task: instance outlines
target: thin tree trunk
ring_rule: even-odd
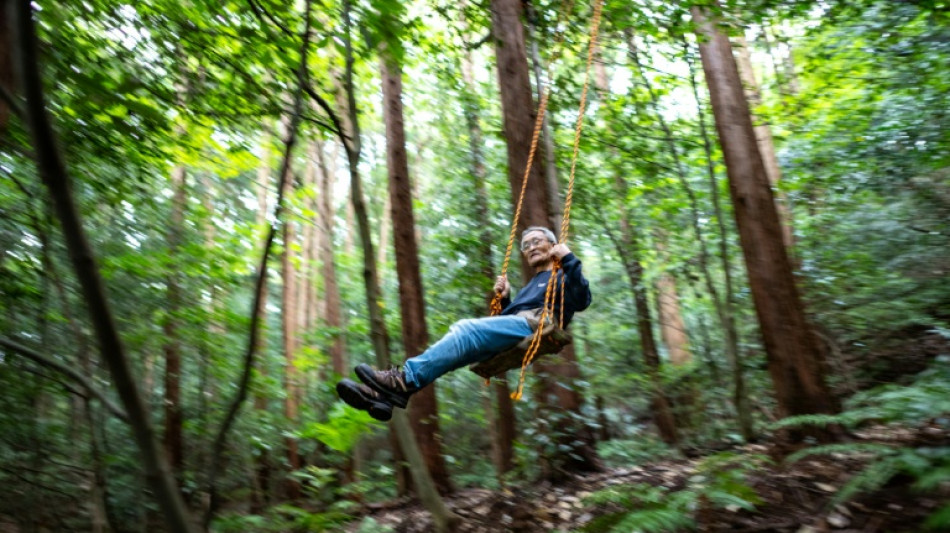
[[[293,106],[284,143],[284,152],[279,175],[281,180],[277,187],[278,193],[273,213],[273,222],[268,230],[256,276],[253,296],[249,337],[236,397],[230,405],[221,426],[216,435],[212,450],[211,468],[208,477],[209,505],[203,521],[205,527],[208,527],[219,504],[216,491],[217,477],[224,459],[224,449],[228,432],[233,424],[242,405],[247,397],[256,359],[262,307],[262,296],[266,282],[271,248],[276,235],[283,208],[283,192],[286,179],[290,173],[291,157],[297,138],[297,132],[303,112],[303,94],[306,82],[307,62],[310,46],[311,12],[312,0],[305,0],[304,11],[304,28],[297,73],[297,86],[294,91]]]
[[[346,67],[343,82],[346,100],[346,111],[349,129],[340,132],[346,150],[350,175],[351,196],[363,250],[364,272],[364,283],[370,322],[371,341],[375,352],[378,366],[385,368],[389,365],[390,357],[378,279],[368,214],[366,209],[358,166],[360,155],[360,133],[353,75],[353,64],[354,60],[351,37],[351,0],[343,0],[344,42]],[[399,441],[400,447],[408,459],[416,490],[423,504],[432,515],[436,530],[440,532],[449,532],[460,522],[460,518],[449,510],[440,496],[428,471],[404,411],[395,409],[392,426]]]
[[[728,38],[718,29],[705,8],[693,5],[691,12],[701,38],[700,53],[710,92],[711,101],[728,174],[735,215],[750,282],[750,286],[758,317],[781,416],[835,412],[839,409],[826,384],[824,355],[805,314],[782,238],[781,226],[764,167],[756,145],[751,116]],[[840,437],[840,428],[810,428],[790,432],[790,437],[797,439],[809,434],[823,440],[833,440]]]
[[[640,252],[636,233],[633,229],[625,203],[619,206],[620,216],[620,240],[615,242],[631,284],[637,316],[638,329],[644,361],[650,375],[653,390],[651,394],[651,411],[661,437],[666,443],[673,444],[678,443],[679,438],[669,401],[666,396],[659,378],[660,360],[653,333],[651,316],[646,288],[642,279],[643,270],[639,257]],[[602,99],[606,99],[609,93],[606,70],[600,69],[595,72],[595,84]],[[618,168],[614,170],[614,185],[617,190],[618,198],[625,199],[627,195],[627,186]],[[627,33],[628,45],[632,46],[632,34]],[[615,159],[620,159],[615,152]]]
[[[174,474],[180,481],[184,462],[183,445],[183,417],[181,403],[181,344],[178,332],[178,315],[181,305],[181,290],[178,270],[173,267],[167,275],[167,313],[163,326],[165,337],[164,412],[165,416],[164,449]],[[181,164],[173,168],[171,175],[171,185],[174,192],[168,234],[169,255],[176,258],[183,240],[184,224],[184,213],[186,201],[186,170]]]
[[[406,150],[402,100],[402,66],[384,50],[380,65],[383,88],[383,108],[387,142],[387,164],[394,247],[399,290],[402,335],[406,358],[414,357],[425,351],[429,341],[426,322],[424,296],[415,231],[416,227],[413,210],[413,201]],[[428,470],[440,493],[447,494],[453,490],[440,442],[436,385],[432,384],[414,395],[410,408],[412,426]]]
[[[262,242],[266,242],[267,233],[266,218],[268,210],[268,194],[270,183],[270,151],[265,137],[261,144],[262,155],[258,167],[256,184],[257,210],[255,220],[255,228],[261,232]],[[270,502],[270,452],[262,446],[254,460],[254,475],[255,479],[251,496],[250,508],[251,512],[258,513],[264,510]],[[262,334],[256,337],[255,353],[264,353],[267,341],[267,312],[268,288],[266,279],[260,289],[260,304],[257,308],[255,320],[260,326]],[[268,395],[261,391],[255,391],[253,398],[253,408],[263,415],[269,408]],[[268,370],[266,365],[261,365],[258,371],[262,377],[267,376]],[[268,128],[266,122],[262,130],[267,132]]]
[[[298,334],[297,325],[298,316],[297,305],[298,281],[294,248],[297,239],[296,224],[289,216],[283,226],[282,278],[283,285],[282,304],[282,319],[283,349],[285,358],[284,375],[284,414],[291,426],[297,422],[298,411],[300,380],[296,366],[297,338]],[[288,464],[291,472],[301,468],[297,440],[289,435],[285,440]],[[287,486],[290,499],[297,499],[301,496],[300,485],[296,481],[288,480]],[[283,178],[285,189],[283,194],[285,198],[290,198],[294,193],[293,179],[291,174]],[[285,172],[293,174],[288,165]]]
[[[126,353],[118,332],[93,253],[88,243],[79,212],[72,197],[71,180],[59,151],[54,132],[47,115],[46,104],[38,68],[37,43],[30,2],[26,0],[15,0],[7,4],[12,10],[11,25],[16,33],[15,61],[26,100],[25,111],[40,174],[48,189],[62,226],[65,242],[75,268],[77,277],[87,304],[103,358],[108,365],[120,398],[129,417],[133,435],[140,452],[147,481],[157,500],[169,529],[183,533],[197,531],[190,518],[167,461],[159,447],[149,417],[147,408],[136,385]]]
[[[643,359],[648,372],[653,389],[651,393],[651,410],[661,438],[668,444],[675,445],[679,443],[679,437],[669,400],[664,392],[660,378],[660,360],[653,332],[649,301],[643,278],[643,267],[638,257],[640,248],[636,233],[630,226],[623,208],[623,212],[620,226],[621,241],[615,243],[619,254],[625,267],[632,289],[637,317],[637,326]],[[619,197],[626,198],[625,185],[619,185]],[[619,175],[615,177],[619,184],[622,180]]]
[[[470,172],[474,182],[475,196],[475,212],[476,220],[484,221],[489,220],[488,193],[486,187],[487,174],[484,162],[483,145],[483,135],[480,123],[480,109],[474,80],[472,52],[467,49],[462,61],[462,73],[465,89],[462,96],[467,128],[469,132]],[[495,379],[492,385],[495,394],[497,409],[497,415],[486,414],[486,418],[492,440],[493,456],[497,476],[499,480],[514,467],[514,442],[516,435],[516,417],[507,381],[503,379]],[[492,296],[492,289],[496,272],[492,257],[492,244],[493,238],[489,224],[479,224],[481,230],[477,255],[485,281],[486,307]],[[491,398],[489,394],[489,408],[491,408]]]
[[[318,163],[318,179],[319,183],[318,206],[319,228],[320,232],[319,251],[324,289],[324,316],[327,326],[332,330],[329,351],[333,371],[341,375],[347,374],[345,337],[343,333],[344,324],[333,250],[333,238],[334,220],[332,202],[332,193],[333,179],[336,175],[336,157],[332,158],[334,162],[332,173],[326,164],[323,145],[317,142],[314,147]]]

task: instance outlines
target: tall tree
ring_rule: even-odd
[[[283,250],[281,266],[282,286],[282,312],[281,316],[283,337],[284,365],[284,414],[291,425],[295,424],[298,418],[300,387],[300,376],[298,371],[296,358],[298,345],[298,292],[302,290],[297,271],[298,258],[295,252],[297,245],[297,223],[289,217],[283,224]],[[291,471],[299,470],[302,465],[296,438],[288,435],[285,440],[288,465]],[[294,179],[289,175],[281,179],[284,185],[283,198],[290,198],[294,192]],[[299,483],[289,480],[288,485],[290,496],[296,500],[301,495]],[[288,173],[293,173],[289,165],[283,169]]]
[[[678,443],[679,438],[669,400],[663,389],[660,377],[660,358],[654,334],[647,285],[643,278],[643,268],[641,258],[640,235],[633,225],[627,205],[628,187],[621,170],[620,166],[613,168],[613,183],[616,195],[620,200],[618,207],[619,219],[619,236],[614,238],[614,243],[626,271],[633,295],[641,353],[650,378],[651,410],[654,421],[663,440],[670,444]],[[595,85],[603,99],[608,93],[608,81],[605,69],[598,69],[595,78]],[[610,147],[614,162],[620,160],[616,148]],[[628,44],[633,41],[628,32]],[[606,228],[611,236],[610,228]]]
[[[341,82],[345,101],[345,122],[335,119],[336,129],[346,152],[350,177],[351,199],[363,252],[363,263],[364,285],[370,322],[370,334],[378,366],[386,368],[391,361],[381,299],[381,293],[370,224],[363,193],[359,164],[361,150],[359,121],[354,80],[354,56],[352,38],[352,4],[350,0],[343,0],[343,32],[341,37],[343,41],[345,66]],[[450,531],[460,519],[445,506],[428,471],[404,411],[395,409],[392,424],[402,450],[408,459],[416,490],[422,502],[432,515],[437,531]]]
[[[554,225],[555,218],[548,210],[550,202],[540,162],[535,160],[528,170],[528,162],[537,115],[532,97],[522,17],[523,5],[519,0],[491,0],[492,33],[495,43],[496,60],[503,116],[503,126],[507,147],[508,176],[514,207],[518,204],[527,169],[527,182],[517,229],[518,234],[530,225],[548,226],[558,231],[560,227]],[[580,414],[582,398],[579,392],[570,385],[579,375],[575,353],[572,346],[568,346],[559,356],[559,361],[544,360],[535,364],[543,379],[539,400],[546,413],[573,413],[579,416],[559,416],[555,430],[562,442],[548,459],[551,467],[546,474],[555,479],[569,471],[599,470],[600,466],[594,447],[594,436],[589,427],[580,423],[584,418]],[[527,281],[534,275],[527,262],[522,262],[523,279]]]
[[[769,182],[772,187],[776,188],[782,178],[770,125],[761,118],[753,115],[754,130],[758,147]],[[737,43],[736,56],[737,64],[748,102],[753,110],[762,104],[761,90],[755,76],[749,46],[744,36],[740,35],[734,39]],[[778,201],[777,207],[782,227],[782,237],[790,256],[795,259],[793,222],[786,195],[779,190],[775,188]]]
[[[756,144],[751,115],[728,37],[716,24],[716,20],[708,8],[696,5],[690,9],[700,37],[700,54],[708,86],[721,147],[725,160],[734,209],[751,289],[781,416],[836,412],[838,408],[826,384],[824,359],[821,347],[805,315],[804,306],[798,292],[785,246],[772,191]],[[837,429],[811,428],[790,433],[794,439],[810,434],[826,440],[837,437]]]
[[[163,328],[165,336],[164,348],[165,356],[164,399],[165,423],[163,443],[165,451],[176,477],[181,478],[184,459],[183,446],[183,412],[181,402],[181,367],[182,363],[181,342],[179,335],[179,319],[177,315],[181,312],[182,298],[180,275],[174,266],[168,273],[167,286],[167,298],[168,302],[167,315],[164,319]],[[183,242],[185,206],[186,202],[186,170],[183,164],[178,164],[171,170],[171,185],[173,192],[171,215],[169,221],[168,235],[169,257],[176,258]]]
[[[124,345],[121,340],[92,249],[89,244],[80,215],[72,195],[72,183],[64,161],[60,154],[55,134],[47,114],[45,97],[39,71],[36,36],[31,2],[13,0],[12,5],[12,26],[15,32],[14,57],[22,92],[26,100],[25,113],[40,174],[48,190],[62,227],[66,244],[87,305],[102,355],[109,368],[132,429],[133,436],[140,452],[147,480],[156,497],[168,528],[185,533],[197,530],[192,521],[177,488],[166,458],[161,452],[150,421],[147,407],[136,384]]]
[[[466,124],[469,134],[469,171],[474,182],[476,215],[479,220],[489,220],[488,192],[486,186],[487,174],[484,160],[483,145],[483,134],[480,121],[481,111],[478,100],[474,76],[474,61],[471,49],[467,45],[462,60],[462,74],[463,88],[461,95]],[[489,416],[490,432],[492,441],[493,461],[499,479],[514,467],[514,443],[516,435],[516,418],[507,380],[498,379],[493,381],[492,387],[497,407],[497,416]],[[490,293],[496,272],[492,259],[492,234],[488,224],[481,224],[477,256]]]
[[[332,188],[335,175],[335,157],[332,158],[334,165],[332,169],[327,166],[323,143],[316,139],[311,146],[311,157],[316,157],[318,174],[317,212],[318,216],[318,252],[324,289],[323,306],[323,316],[327,326],[331,329],[329,352],[333,371],[341,375],[347,373],[345,337],[342,330],[344,326],[340,294],[333,251],[334,215],[332,201]]]
[[[736,410],[740,433],[746,441],[754,439],[755,435],[748,395],[745,383],[745,372],[740,360],[738,331],[736,321],[736,305],[733,286],[732,263],[729,252],[729,234],[727,230],[724,211],[721,201],[711,138],[707,128],[705,107],[699,93],[699,84],[697,80],[695,64],[695,53],[691,52],[690,45],[684,41],[684,50],[689,72],[690,85],[697,110],[699,132],[702,140],[710,196],[717,223],[719,236],[719,256],[723,277],[723,294],[721,298],[709,270],[702,247],[700,253],[700,265],[709,295],[712,301],[724,335],[724,346],[727,359],[732,368],[733,380],[732,402]]]
[[[398,55],[384,49],[381,53],[380,68],[383,87],[383,107],[386,136],[387,165],[394,246],[398,281],[403,345],[407,359],[421,354],[428,345],[428,339],[422,281],[420,269],[413,202],[407,156],[402,100],[402,69]],[[439,435],[438,407],[436,399],[436,385],[432,384],[415,394],[409,409],[415,435],[432,479],[443,494],[453,490],[442,451]]]

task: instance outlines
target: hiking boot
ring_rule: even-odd
[[[379,372],[366,364],[360,364],[355,369],[357,375],[361,381],[377,392],[381,394],[384,400],[396,407],[406,408],[410,396],[419,390],[419,388],[407,382],[404,373],[396,368]]]
[[[392,415],[392,406],[378,393],[365,385],[353,381],[348,379],[344,379],[336,384],[337,393],[342,400],[349,405],[357,409],[367,411],[372,418],[381,421],[387,421],[391,419]]]

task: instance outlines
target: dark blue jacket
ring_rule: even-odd
[[[585,310],[590,304],[592,299],[588,281],[583,275],[581,262],[572,252],[561,259],[563,274],[559,278],[555,301],[555,313],[553,318],[556,322],[560,318],[561,290],[566,286],[566,292],[564,296],[564,328],[568,326],[575,312]],[[543,307],[546,288],[551,275],[551,270],[545,270],[535,275],[518,293],[513,301],[507,298],[503,299],[501,303],[504,307],[501,315],[512,315],[524,310],[537,309]]]

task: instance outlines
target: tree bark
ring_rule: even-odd
[[[751,116],[728,38],[715,24],[704,7],[694,6],[690,9],[701,39],[700,53],[709,88],[713,111],[725,160],[734,210],[754,301],[781,416],[836,412],[838,407],[825,382],[825,361],[819,343],[807,319],[792,273],[772,192],[756,145]],[[804,430],[793,430],[789,435],[796,440],[810,434],[822,440],[833,440],[840,435],[840,429],[810,427]]]
[[[296,223],[288,216],[283,226],[282,283],[282,311],[281,315],[283,340],[283,349],[285,358],[284,373],[284,414],[288,422],[293,425],[297,422],[300,390],[299,377],[296,365],[296,355],[298,344],[297,313],[297,294],[299,290],[296,265],[297,261],[294,250],[297,238]],[[296,439],[289,435],[285,440],[288,465],[292,472],[301,468],[301,462]],[[288,175],[283,178],[284,188],[283,197],[290,198],[294,192],[292,173],[289,165],[284,168]],[[295,481],[288,479],[287,485],[290,498],[297,499],[301,496],[300,485]]]
[[[343,0],[344,45],[346,66],[342,82],[346,102],[347,128],[340,132],[346,151],[350,176],[351,199],[363,249],[364,275],[364,284],[369,316],[371,340],[376,355],[377,365],[384,368],[390,364],[388,340],[381,302],[381,293],[372,240],[372,234],[363,194],[361,179],[358,167],[360,155],[360,133],[353,75],[354,57],[351,36],[352,24],[351,15],[352,7],[351,0]],[[441,498],[427,469],[404,413],[396,408],[392,425],[402,450],[409,461],[415,487],[423,504],[432,515],[438,532],[449,532],[461,519],[449,510]]]
[[[488,195],[486,187],[487,174],[484,162],[483,145],[483,134],[480,124],[480,109],[474,79],[472,52],[467,49],[462,61],[462,74],[465,90],[461,96],[469,135],[470,165],[470,173],[474,182],[476,220],[485,221],[489,219]],[[497,407],[497,414],[486,416],[492,441],[493,461],[498,479],[514,467],[514,441],[516,437],[516,420],[513,403],[507,381],[503,379],[495,379],[492,384]],[[485,280],[486,308],[493,295],[492,289],[496,272],[492,258],[492,245],[493,238],[489,224],[480,224],[479,248],[477,254]],[[489,397],[489,410],[492,404]]]
[[[537,115],[531,91],[522,17],[522,3],[518,0],[491,0],[492,33],[495,43],[497,69],[502,108],[504,130],[507,146],[508,175],[511,188],[513,206],[517,205],[522,186]],[[570,471],[588,471],[601,469],[595,452],[593,434],[587,426],[579,426],[582,396],[570,385],[578,375],[576,357],[572,348],[561,352],[558,362],[537,361],[535,370],[543,377],[542,390],[539,400],[547,413],[570,412],[578,414],[572,421],[563,416],[562,435],[570,436],[548,460],[551,464],[564,466],[549,469],[550,476],[557,478]],[[548,210],[549,201],[540,161],[535,161],[530,170],[517,229],[519,235],[528,225],[550,226],[552,218]],[[533,269],[522,260],[523,279],[527,282],[534,274]],[[556,234],[560,227],[552,227]]]
[[[556,163],[555,145],[552,132],[550,115],[546,114],[542,121],[541,146],[544,158],[544,176],[547,189],[547,209],[550,216],[550,228],[561,228],[562,208],[559,193],[560,188]],[[538,42],[533,36],[537,20],[536,13],[530,0],[525,2],[528,23],[525,27],[527,39],[530,43],[531,63],[535,80],[535,90],[536,98],[540,101],[544,90],[543,81],[543,67]]]
[[[318,202],[319,236],[318,245],[324,289],[324,317],[326,324],[332,330],[329,351],[333,371],[342,376],[347,373],[345,337],[343,333],[344,324],[333,250],[333,238],[334,220],[332,202],[332,188],[335,175],[327,166],[322,143],[316,142],[313,148],[318,160]]]
[[[754,126],[755,137],[769,183],[774,189],[778,199],[777,208],[782,228],[782,238],[790,256],[794,260],[793,267],[798,268],[797,261],[795,257],[793,222],[786,195],[782,192],[776,189],[782,176],[777,157],[772,134],[768,123],[764,122],[753,114],[752,119]],[[736,56],[737,64],[749,106],[754,110],[762,104],[761,91],[754,74],[748,43],[744,37],[740,35],[736,39],[738,44]]]
[[[163,445],[171,467],[175,476],[180,482],[184,463],[183,444],[183,416],[181,404],[181,344],[178,332],[178,315],[181,307],[181,291],[179,275],[176,268],[172,267],[167,276],[167,315],[164,320],[163,327],[165,338],[164,410],[165,422]],[[184,224],[184,213],[186,201],[186,171],[183,165],[176,165],[171,172],[171,185],[174,192],[168,234],[169,256],[173,258],[177,256],[183,240]]]
[[[94,255],[89,245],[78,209],[73,200],[71,180],[59,151],[55,135],[47,114],[45,98],[39,73],[37,51],[38,46],[30,2],[26,0],[14,0],[7,5],[12,11],[10,25],[16,33],[14,58],[26,101],[25,112],[40,174],[49,192],[63,231],[65,242],[75,269],[77,278],[90,312],[90,319],[96,333],[102,355],[108,366],[120,398],[130,421],[133,436],[140,451],[147,482],[154,494],[169,530],[187,533],[197,531],[189,515],[168,464],[158,445],[146,406],[137,387],[125,349],[118,332]]]
[[[383,108],[386,133],[387,164],[394,248],[399,291],[402,337],[406,358],[414,357],[424,352],[429,342],[426,322],[424,296],[415,231],[416,227],[412,202],[412,194],[406,150],[402,100],[402,66],[389,54],[383,51],[380,66],[383,88]],[[428,470],[440,493],[447,494],[453,490],[441,446],[435,383],[414,394],[410,409],[412,426]]]
[[[508,178],[511,186],[512,204],[517,204],[527,163],[537,113],[530,85],[524,33],[522,22],[522,3],[518,0],[491,0],[492,34],[495,42],[496,60],[503,115],[503,130],[507,146]],[[536,156],[528,177],[528,182],[523,202],[523,209],[517,228],[518,236],[528,226],[537,225],[549,227],[551,220],[547,208],[549,204],[546,184],[543,177],[542,165]],[[521,269],[527,281],[533,274],[533,270],[524,263]],[[559,227],[552,227],[553,232],[558,233]]]
[[[721,267],[723,271],[724,297],[720,298],[707,268],[703,268],[704,279],[725,336],[725,352],[733,374],[733,389],[732,402],[736,411],[740,432],[746,442],[756,438],[748,398],[745,387],[744,371],[740,360],[739,349],[739,339],[735,317],[736,304],[733,285],[732,266],[728,249],[728,233],[719,192],[719,184],[716,174],[711,141],[706,125],[706,113],[699,94],[694,65],[688,44],[684,42],[684,50],[689,68],[690,83],[697,109],[700,134],[703,140],[703,149],[705,154],[710,196],[715,213],[719,234],[719,252]],[[710,364],[714,365],[714,361],[710,360]]]

